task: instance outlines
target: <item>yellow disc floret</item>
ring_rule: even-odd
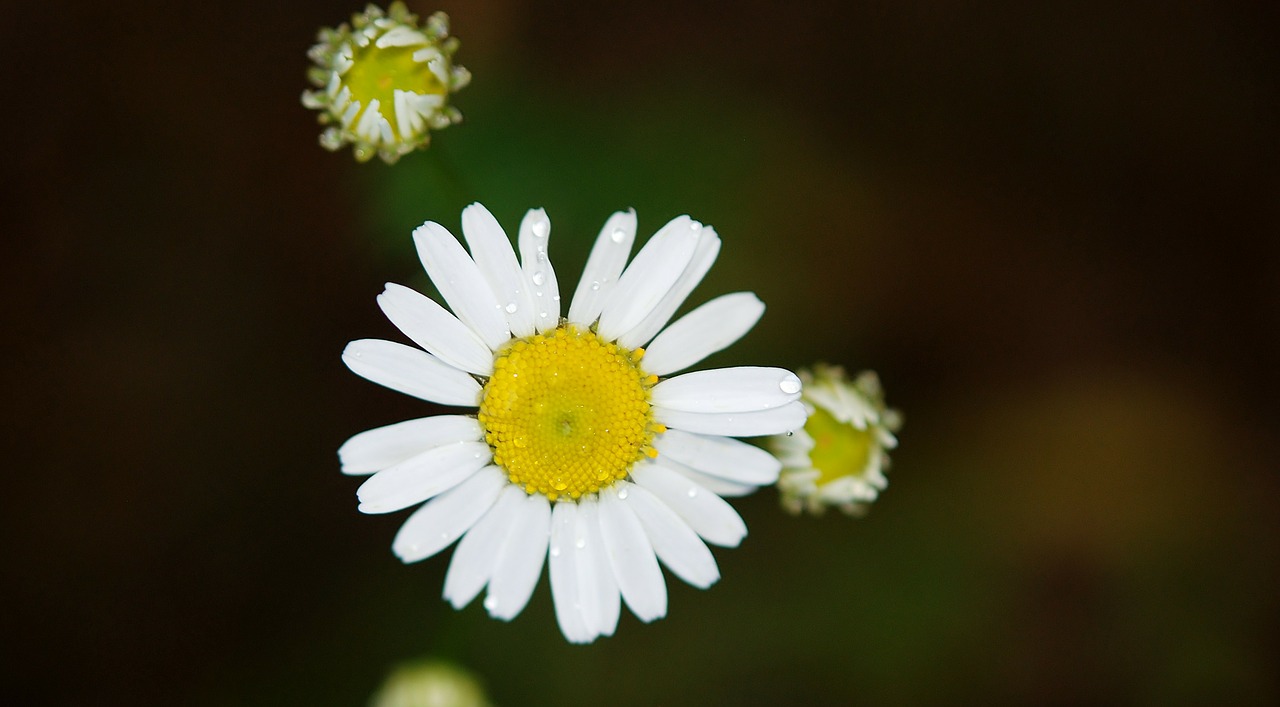
[[[648,390],[658,381],[638,366],[644,349],[631,350],[599,339],[593,332],[564,325],[554,331],[517,340],[498,354],[493,375],[485,385],[478,417],[493,453],[494,463],[506,471],[512,483],[522,486],[528,493],[542,493],[552,501],[562,496],[577,499],[626,477],[636,460],[657,455],[651,444],[654,434],[663,430],[653,422]]]
[[[843,476],[862,473],[871,457],[874,430],[868,428],[860,429],[849,423],[841,423],[825,409],[817,407],[805,423],[805,431],[814,439],[814,446],[809,454],[813,468],[819,471],[820,475],[816,482],[819,486]]]

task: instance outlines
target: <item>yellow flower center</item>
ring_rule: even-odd
[[[859,429],[848,423],[839,421],[821,407],[817,407],[806,423],[805,430],[814,440],[814,446],[809,454],[811,466],[821,473],[815,484],[820,486],[840,477],[852,475],[862,475],[870,459],[873,441],[872,428]]]
[[[362,116],[374,99],[379,100],[379,111],[388,121],[397,138],[401,138],[395,115],[394,93],[396,89],[423,94],[445,95],[447,89],[429,68],[427,63],[414,60],[412,54],[423,49],[423,45],[378,48],[372,41],[364,47],[355,47],[352,56],[353,64],[342,77],[343,82],[350,88],[352,99],[359,101],[362,107],[356,121]]]
[[[485,385],[478,415],[496,464],[506,471],[512,483],[522,486],[529,493],[542,493],[552,501],[563,495],[575,500],[626,477],[636,460],[657,455],[650,442],[666,428],[653,422],[648,392],[658,378],[643,371],[638,364],[644,349],[631,350],[601,340],[592,332],[565,325],[550,333],[517,340],[500,353],[494,364],[494,373]]]

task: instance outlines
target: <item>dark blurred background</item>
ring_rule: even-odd
[[[648,3],[410,2],[414,11],[448,10],[474,83],[454,98],[467,119],[394,168],[321,150],[314,115],[299,104],[313,33],[361,8],[356,2],[113,3],[9,6],[0,50],[8,79],[3,186],[4,409],[3,578],[4,693],[8,704],[362,705],[394,663],[425,654],[467,665],[501,705],[1095,703],[1275,703],[1280,700],[1280,486],[1276,477],[1280,294],[1277,5],[1155,3]],[[355,512],[357,480],[339,475],[335,449],[350,434],[433,410],[350,375],[338,358],[348,339],[398,336],[373,303],[385,280],[428,288],[411,248],[410,229],[428,218],[456,231],[462,206],[484,201],[512,231],[527,207],[547,208],[562,288],[571,292],[593,236],[611,211],[635,206],[644,236],[681,212],[717,226],[725,249],[693,304],[730,290],[754,289],[770,307],[756,331],[710,364],[831,362],[877,370],[906,420],[887,491],[865,519],[786,517],[770,488],[737,504],[752,532],[741,549],[716,552],[724,579],[705,593],[672,580],[669,618],[647,627],[625,614],[616,636],[586,648],[565,645],[554,623],[545,577],[529,608],[510,625],[488,619],[478,604],[456,613],[439,599],[448,554],[406,568],[389,548],[403,514],[372,518]]]

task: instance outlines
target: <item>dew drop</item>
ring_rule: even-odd
[[[611,240],[616,243],[620,243],[626,238],[626,233],[623,229],[619,228],[615,228],[610,235]]]
[[[629,490],[625,488],[619,490],[617,494],[619,499],[626,499],[629,494]]]
[[[789,437],[794,436],[794,431],[789,430],[784,434]]]
[[[531,279],[534,285],[539,286],[543,285],[546,280],[545,272],[539,271],[533,274]]]
[[[687,494],[688,497],[693,498],[697,496],[697,488],[692,487],[688,489]]]
[[[700,223],[695,221],[691,223],[690,227],[693,232],[697,232],[701,230],[704,225]]]
[[[552,546],[550,549],[550,555],[553,557],[557,557],[561,555],[561,550],[559,546]]]
[[[601,283],[598,281],[593,281],[591,284],[591,288],[593,291],[597,291],[600,289]]]
[[[484,608],[489,611],[492,612],[496,610],[498,606],[498,602],[496,597],[492,596],[487,596],[483,603]]]
[[[788,394],[794,394],[799,392],[801,388],[801,384],[799,380],[793,377],[789,377],[779,383],[779,387],[782,392]]]
[[[544,311],[543,311],[539,313],[540,318],[545,318],[548,316],[548,312]]]
[[[586,544],[586,541],[584,537],[578,537],[575,542],[575,546],[580,549],[585,548]]]
[[[532,231],[535,236],[539,238],[545,238],[549,231],[549,224],[543,220],[537,220],[532,226]]]
[[[441,535],[441,539],[446,540],[448,540],[450,536],[451,535],[447,532],[442,532]]]
[[[514,313],[518,310],[518,305],[514,302],[509,302],[505,307],[505,311],[508,313]]]

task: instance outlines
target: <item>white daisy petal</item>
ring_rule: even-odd
[[[735,498],[750,495],[760,488],[755,485],[744,484],[727,480],[723,478],[703,473],[682,465],[676,464],[667,459],[664,463],[679,471],[679,473],[715,494],[723,498]]]
[[[715,560],[707,546],[679,515],[650,492],[640,486],[626,482],[618,482],[618,495],[635,513],[641,523],[657,557],[676,575],[692,586],[704,589],[715,583],[720,577]]]
[[[396,26],[380,36],[375,42],[375,46],[379,48],[398,47],[427,44],[428,40],[425,35],[406,26]]]
[[[609,487],[601,490],[599,497],[600,510],[599,519],[601,534],[610,564],[622,596],[630,609],[641,621],[648,622],[664,617],[667,609],[667,591],[653,548],[639,520],[629,505],[619,498],[616,489]]]
[[[464,607],[474,599],[490,579],[501,557],[514,514],[526,494],[516,486],[507,485],[502,491],[497,501],[473,527],[462,538],[454,552],[444,581],[443,596],[456,610]]]
[[[485,442],[458,442],[434,448],[375,474],[362,484],[357,492],[360,512],[373,514],[397,511],[422,502],[452,488],[466,479],[491,461],[491,452]]]
[[[549,556],[549,571],[551,588],[557,621],[566,639],[573,643],[587,643],[596,638],[582,609],[577,566],[578,555],[574,546],[577,523],[578,506],[574,503],[555,503],[552,511]]]
[[[701,225],[686,216],[680,216],[668,223],[645,244],[619,278],[616,287],[610,292],[601,312],[598,331],[605,340],[614,340],[637,325],[654,310],[657,305],[670,290],[690,263],[700,239]]]
[[[779,368],[743,366],[686,373],[658,383],[651,391],[653,405],[671,410],[704,413],[751,412],[777,408],[799,399],[802,386],[800,379],[789,371]]]
[[[409,395],[440,404],[472,407],[477,406],[481,388],[474,378],[462,371],[421,350],[393,342],[373,339],[350,341],[342,355],[342,360],[353,372],[375,383]]]
[[[650,491],[680,515],[694,531],[709,543],[726,547],[736,547],[746,535],[747,531],[745,524],[735,510],[720,497],[678,472],[654,463],[639,463],[632,470],[632,477],[637,484]]]
[[[454,367],[482,376],[492,374],[493,353],[478,335],[435,301],[409,288],[387,282],[385,291],[377,297],[378,304],[386,316],[399,330],[424,349]]]
[[[473,203],[464,209],[462,216],[462,229],[473,259],[504,311],[511,333],[518,337],[528,336],[534,333],[534,316],[532,299],[509,239],[499,223],[485,207],[478,203]]]
[[[633,209],[626,212],[616,212],[606,222],[594,244],[581,278],[573,296],[567,320],[583,327],[591,325],[600,315],[605,300],[615,286],[623,270],[632,247],[636,231],[636,215]]]
[[[795,401],[773,409],[751,412],[715,413],[699,413],[673,410],[655,405],[653,410],[656,421],[670,428],[696,433],[740,437],[749,437],[783,433],[800,429],[808,417],[802,401]]]
[[[590,498],[583,498],[578,505],[574,550],[578,555],[576,562],[578,573],[579,592],[583,613],[593,634],[611,636],[615,631],[620,615],[620,600],[619,589],[607,556],[600,530],[598,501]]]
[[[539,494],[527,495],[513,514],[501,557],[496,562],[492,578],[489,583],[485,606],[492,617],[502,620],[510,620],[520,613],[527,604],[539,579],[548,551],[551,509],[546,497]]]
[[[477,333],[491,350],[496,350],[511,338],[505,312],[477,266],[458,241],[443,227],[433,222],[428,222],[415,230],[413,236],[418,253],[426,271],[442,296],[459,319]]]
[[[456,415],[441,415],[410,420],[365,431],[350,438],[338,450],[343,473],[352,475],[366,474],[385,469],[435,447],[458,441],[479,441],[483,436],[483,432],[476,418]]]
[[[393,541],[393,552],[405,563],[420,561],[435,554],[456,540],[476,523],[479,519],[496,501],[506,482],[506,476],[496,467],[485,467],[464,482],[426,503],[406,520]]]
[[[775,483],[782,465],[780,461],[768,452],[751,444],[727,437],[695,434],[673,429],[655,438],[654,445],[663,459],[673,459],[695,470],[741,484],[759,486]]]
[[[662,376],[688,367],[734,343],[752,328],[763,314],[765,306],[752,292],[739,292],[718,297],[698,307],[670,325],[657,336],[646,350],[643,367],[651,373]]]
[[[713,228],[704,227],[690,262],[672,287],[654,307],[652,311],[636,326],[619,337],[619,343],[629,348],[635,348],[648,342],[669,322],[671,317],[693,290],[702,280],[714,262],[720,250],[721,242]]]
[[[518,242],[523,272],[528,289],[532,293],[533,313],[536,328],[539,334],[554,329],[559,325],[560,310],[560,296],[555,272],[548,255],[548,247],[550,232],[550,221],[543,209],[530,209],[520,224]]]

